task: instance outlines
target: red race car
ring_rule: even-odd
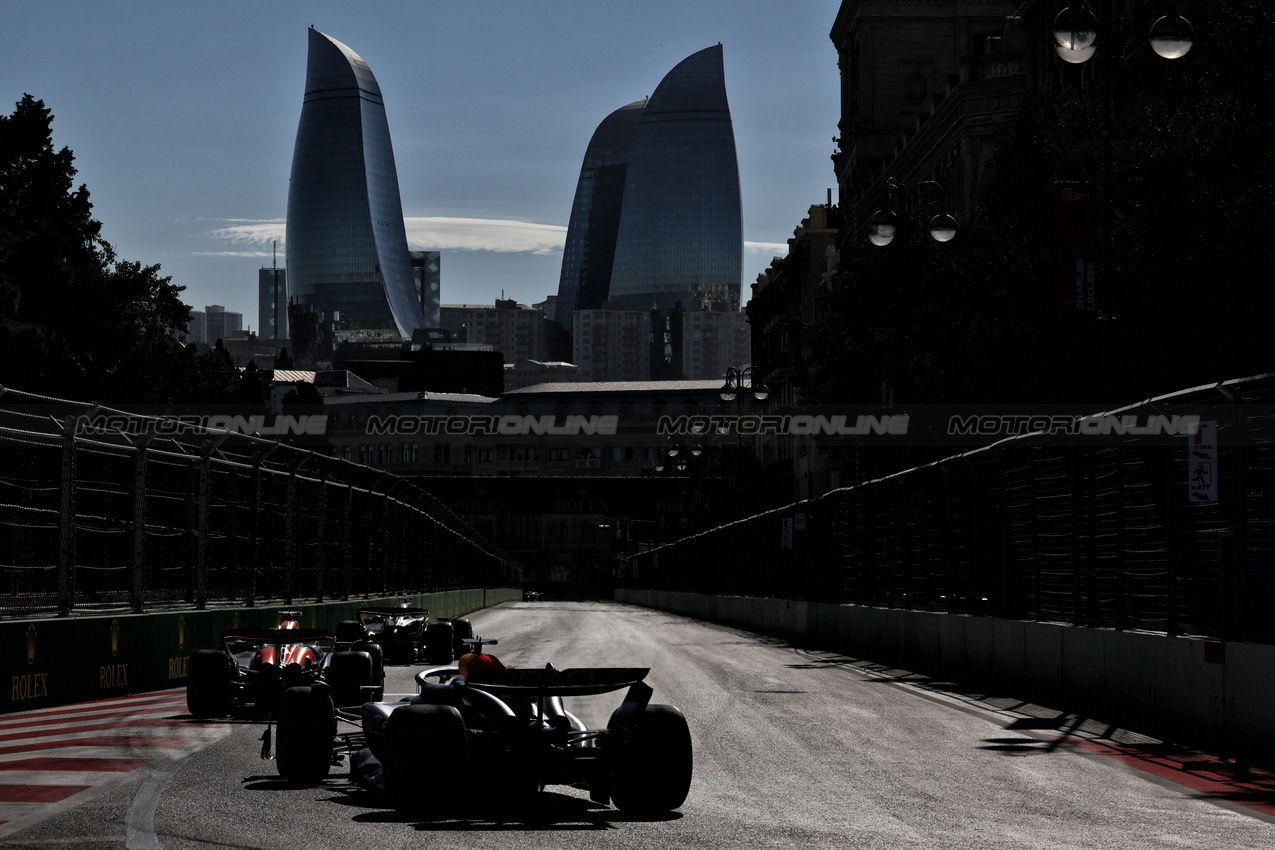
[[[285,612],[285,618],[277,629],[234,629],[223,632],[219,649],[197,650],[190,656],[187,679],[187,705],[191,714],[198,717],[221,717],[248,706],[268,710],[275,709],[287,687],[325,682],[344,700],[355,703],[382,697],[384,676],[381,646],[370,642],[358,642],[338,651],[336,636],[332,631],[300,628],[292,612]]]

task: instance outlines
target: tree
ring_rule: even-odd
[[[189,323],[190,307],[180,300],[181,288],[159,274],[159,266],[117,259],[113,247],[101,236],[101,223],[94,219],[86,185],[74,186],[73,153],[67,148],[55,150],[52,140],[52,112],[27,93],[10,116],[0,116],[0,365],[7,385],[47,395],[96,400],[105,403],[168,403],[180,400],[204,400],[211,385],[193,350],[173,335]]]

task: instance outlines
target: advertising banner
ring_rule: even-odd
[[[1086,183],[1058,182],[1054,184],[1055,211],[1055,307],[1059,312],[1088,313],[1097,311],[1100,247],[1099,235],[1101,212],[1097,184]]]

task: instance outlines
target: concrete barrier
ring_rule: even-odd
[[[1025,699],[1171,739],[1219,749],[1225,754],[1249,753],[1275,758],[1275,645],[1238,643],[993,618],[774,599],[727,597],[622,589],[614,594],[617,600],[786,638],[939,677],[987,680]]]
[[[240,628],[272,628],[279,624],[281,606],[50,619],[0,621],[0,714],[185,686],[187,659],[194,650],[215,647],[223,631]],[[521,590],[514,588],[485,589],[479,588],[383,599],[285,606],[289,610],[299,612],[299,623],[306,628],[332,628],[342,620],[355,619],[359,607],[396,605],[403,601],[430,610],[434,617],[459,617],[504,602],[522,600]]]

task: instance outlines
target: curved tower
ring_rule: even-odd
[[[725,90],[722,46],[718,44],[691,55],[669,71],[651,96],[639,119],[613,263],[609,299],[621,301],[629,309],[649,309],[654,302],[665,312],[679,300],[688,311],[715,300],[739,304],[743,253],[740,189],[733,129]]]
[[[612,113],[599,125],[587,148],[570,217],[559,289],[559,319],[569,329],[571,309],[597,308],[603,300],[621,301],[626,309],[648,310],[655,304],[665,313],[680,301],[685,309],[697,309],[706,302],[725,301],[738,305],[742,272],[742,228],[739,178],[733,131],[725,89],[721,44],[694,53],[671,70],[648,100],[632,103]]]
[[[425,324],[411,270],[395,165],[381,91],[367,64],[346,45],[310,27],[304,100],[294,149],[288,197],[286,247],[290,298],[320,313],[324,322],[340,321],[352,329],[390,329],[406,339]]]
[[[559,321],[569,331],[571,327],[571,311],[578,309],[597,309],[609,295],[612,267],[635,131],[647,101],[642,100],[627,105],[610,114],[596,129],[586,150],[568,226],[558,293]]]

